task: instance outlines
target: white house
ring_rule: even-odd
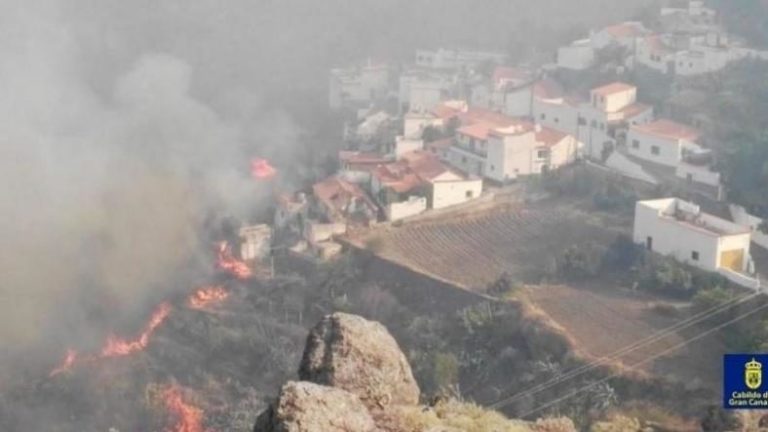
[[[661,119],[643,124],[631,125],[627,137],[627,150],[630,155],[652,162],[672,167],[677,167],[687,155],[698,155],[708,152],[697,143],[701,135],[699,131],[691,127],[666,119]]]
[[[628,49],[633,50],[638,39],[650,32],[641,22],[632,21],[628,21],[609,26],[590,35],[591,46],[597,50],[604,49],[613,46],[620,46]]]
[[[575,137],[538,124],[524,123],[519,123],[507,127],[497,128],[489,132],[489,137],[487,155],[484,167],[485,176],[496,181],[505,182],[523,176],[538,174],[557,169],[574,161],[578,155],[579,147]]]
[[[579,106],[584,102],[570,95],[566,95],[560,84],[550,79],[544,79],[537,82],[534,88],[533,103],[531,115],[535,121],[543,126],[551,128],[574,136],[578,136],[580,127],[578,122],[579,114]]]
[[[637,87],[619,81],[593,89],[590,94],[590,100],[579,105],[578,132],[577,138],[584,146],[584,150],[587,156],[602,161],[616,146],[624,140],[627,128],[632,125],[642,124],[651,121],[653,117],[653,107],[637,102]]]
[[[253,261],[263,259],[271,255],[272,228],[266,224],[242,227],[239,231],[239,236],[241,240],[240,247],[240,257],[246,261]]]
[[[562,69],[579,71],[588,69],[595,63],[595,50],[590,39],[582,39],[575,41],[568,45],[558,48],[557,55],[557,66]]]
[[[383,209],[389,220],[395,220],[421,213],[428,208],[438,209],[462,203],[482,195],[482,182],[480,178],[468,177],[451,169],[441,162],[436,154],[425,151],[416,151],[403,155],[399,161],[381,165],[372,173],[371,188],[372,193]]]
[[[401,110],[422,111],[427,111],[432,109],[443,101],[449,99],[451,95],[455,92],[456,82],[452,74],[439,71],[419,69],[414,68],[406,71],[401,74],[399,81],[399,101]]]
[[[364,65],[346,68],[331,69],[329,87],[329,104],[332,109],[337,109],[349,106],[353,107],[368,106],[374,101],[384,97],[389,91],[390,69],[387,65],[374,63],[370,59]]]
[[[641,244],[648,250],[673,257],[678,260],[706,270],[720,273],[737,283],[755,288],[760,284],[747,273],[754,268],[750,254],[750,243],[751,233],[749,229],[726,220],[702,212],[699,206],[676,198],[658,199],[659,200],[640,201],[636,203],[633,239],[636,243]]]

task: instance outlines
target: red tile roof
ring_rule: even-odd
[[[610,84],[609,84],[593,89],[592,92],[599,95],[606,96],[635,89],[637,88],[630,84],[625,83],[621,82],[615,82]]]
[[[620,38],[637,37],[644,35],[646,32],[645,28],[640,23],[636,22],[626,22],[617,24],[606,27],[603,31],[607,32],[612,36],[616,38]]]
[[[550,147],[555,145],[559,143],[569,135],[561,132],[550,128],[543,127],[538,131],[536,131],[535,138],[537,142],[546,147]]]
[[[401,160],[380,166],[373,171],[373,175],[384,185],[399,193],[405,193],[429,182],[446,173],[452,173],[461,178],[461,175],[452,170],[440,161],[436,155],[426,151],[415,151],[404,154]]]
[[[477,139],[483,140],[487,140],[490,130],[493,129],[493,126],[487,123],[482,122],[480,123],[476,123],[461,127],[457,131],[457,133]]]
[[[524,69],[515,67],[501,66],[497,66],[494,70],[492,77],[493,83],[498,86],[508,83],[519,84],[529,81],[532,77],[530,72]]]
[[[633,129],[643,133],[649,134],[664,138],[670,139],[696,141],[702,134],[696,129],[686,125],[665,119],[661,119],[650,123],[632,126]]]
[[[351,151],[339,151],[339,161],[352,165],[375,165],[388,162],[390,160],[383,155],[371,152]]]
[[[651,109],[652,109],[652,106],[646,104],[638,103],[634,103],[620,110],[624,117],[624,119],[630,119]]]
[[[564,97],[564,90],[561,84],[549,78],[545,78],[536,82],[534,86],[534,94],[537,98],[544,99],[556,99]]]
[[[372,211],[376,211],[376,206],[373,202],[358,185],[346,181],[334,175],[313,185],[313,192],[314,196],[333,212],[340,216],[345,216],[346,210],[354,200],[362,200]]]

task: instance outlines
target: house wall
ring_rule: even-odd
[[[526,117],[531,115],[532,109],[532,86],[529,85],[508,91],[504,95],[503,106],[502,110],[504,114],[514,117]]]
[[[414,196],[405,201],[397,203],[392,203],[386,206],[386,215],[388,220],[394,221],[419,214],[427,210],[427,198]]]
[[[764,248],[768,250],[768,234],[761,232],[758,228],[764,220],[748,213],[746,209],[740,206],[731,204],[729,207],[732,218],[738,224],[752,230],[752,241]]]
[[[559,68],[573,70],[585,70],[592,66],[595,60],[595,51],[587,41],[578,41],[571,45],[560,47],[557,53],[557,64]]]
[[[477,198],[482,194],[482,179],[467,179],[469,180],[449,181],[438,181],[432,183],[432,209],[438,209],[462,203],[472,199]]]
[[[750,233],[741,234],[721,237],[719,240],[718,254],[717,259],[717,267],[721,267],[723,265],[721,261],[721,254],[727,251],[738,250],[742,251],[744,257],[742,266],[739,270],[742,272],[746,271],[750,258],[750,249],[751,237]]]
[[[398,160],[403,154],[414,151],[423,149],[424,145],[423,140],[419,139],[410,139],[400,136],[396,138],[394,152],[395,156]]]
[[[325,224],[314,221],[306,223],[304,236],[307,241],[311,243],[316,243],[326,241],[331,239],[336,235],[343,235],[346,231],[346,225],[342,223],[333,223]]]
[[[442,128],[443,124],[442,119],[426,116],[416,116],[412,117],[406,116],[404,120],[404,136],[410,138],[421,138],[424,129],[430,126],[438,128]]]
[[[563,102],[550,102],[536,98],[533,104],[533,116],[536,122],[542,125],[571,135],[576,136],[578,132],[578,108]]]
[[[550,148],[550,155],[549,164],[550,169],[556,169],[575,161],[577,154],[577,140],[572,136],[568,136],[558,143]]]
[[[709,271],[716,271],[719,263],[719,240],[717,236],[702,232],[670,219],[659,217],[659,210],[647,206],[639,201],[636,205],[633,238],[636,243],[645,246],[648,237],[652,237],[652,250],[661,254],[671,256],[679,260]],[[700,260],[696,261],[692,259],[692,251],[698,251]]]
[[[578,140],[584,144],[583,152],[588,157],[598,160],[602,160],[602,156],[603,148],[607,145],[615,145],[615,140],[609,134],[609,127],[605,113],[600,110],[593,107],[589,104],[582,104],[579,109],[579,115],[583,120],[583,124],[578,127]]]
[[[691,165],[681,161],[676,168],[676,177],[686,180],[690,178],[691,181],[716,187],[721,185],[720,181],[721,177],[720,173],[712,171],[707,167]]]
[[[468,150],[459,148],[455,146],[451,146],[448,151],[447,158],[448,163],[462,171],[470,175],[475,175],[482,176],[486,169],[486,158],[482,156],[473,153]]]
[[[676,167],[680,162],[682,158],[682,146],[680,141],[641,132],[634,128],[630,128],[627,138],[627,149],[630,154],[639,158],[668,166]],[[658,156],[651,153],[654,146],[658,147],[659,151]]]

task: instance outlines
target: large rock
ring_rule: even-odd
[[[277,401],[266,411],[257,418],[254,432],[375,432],[377,428],[368,411],[357,396],[343,390],[306,382],[289,382],[283,386]]]
[[[383,408],[389,405],[414,405],[418,403],[420,391],[414,378],[409,364],[397,343],[384,326],[353,315],[338,313],[326,317],[310,332],[299,371],[300,379],[346,390],[358,396],[367,407],[374,410]]]

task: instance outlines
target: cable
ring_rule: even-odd
[[[759,293],[754,293],[742,297],[733,299],[723,304],[715,306],[707,310],[698,313],[684,320],[651,335],[646,338],[624,347],[610,354],[597,359],[576,368],[563,375],[555,377],[550,380],[523,391],[502,399],[488,406],[493,408],[513,402],[527,396],[535,394],[567,381],[596,368],[603,364],[621,357],[644,346],[657,342],[678,331],[696,324],[731,307],[745,302],[759,295]]]
[[[741,315],[729,321],[719,325],[711,329],[697,335],[670,348],[664,350],[648,358],[634,364],[629,367],[633,368],[642,365],[651,361],[668,353],[676,350],[721,329],[756,313],[761,310],[768,308],[768,303],[767,303],[751,311]],[[589,384],[566,395],[558,398],[527,412],[520,416],[520,418],[525,418],[529,416],[561,402],[602,383],[621,375],[621,373],[615,373],[611,375]]]

